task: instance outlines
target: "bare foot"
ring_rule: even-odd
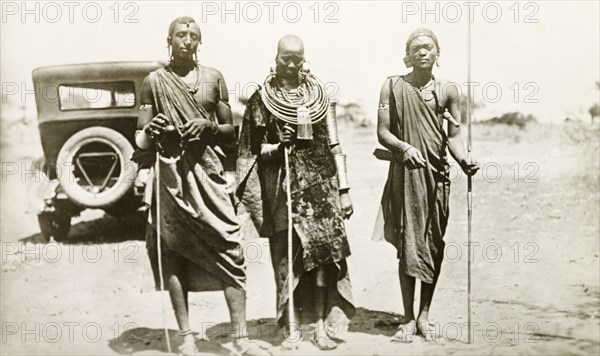
[[[286,328],[287,333],[288,335],[282,342],[280,346],[282,349],[287,350],[294,350],[298,348],[300,340],[301,342],[302,340],[302,336],[300,327],[295,329],[297,330],[291,333],[290,334],[289,329]]]
[[[259,340],[250,340],[246,338],[240,338],[235,340],[233,344],[233,349],[231,354],[235,356],[268,356],[272,355],[271,348],[272,347],[269,343]]]
[[[311,341],[313,344],[321,350],[332,350],[337,348],[337,343],[330,338],[325,327],[323,320],[319,320],[315,326],[315,329]]]
[[[283,340],[280,346],[282,349],[287,350],[293,350],[297,349],[299,345],[298,345],[301,340],[296,337],[293,337],[289,336]]]
[[[178,354],[181,355],[187,356],[198,355],[199,351],[196,346],[194,341],[193,335],[189,335],[192,337],[191,341],[186,337],[181,345],[178,346]]]
[[[417,333],[417,328],[416,321],[413,319],[408,322],[399,325],[398,330],[394,335],[391,340],[393,342],[409,343],[413,342],[413,338]]]
[[[417,324],[417,334],[421,335],[427,341],[438,341],[441,336],[438,331],[435,325],[429,322],[429,320],[425,318],[419,318]]]

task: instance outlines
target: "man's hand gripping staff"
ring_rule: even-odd
[[[219,125],[211,120],[200,118],[192,119],[187,122],[178,130],[163,113],[159,113],[151,119],[149,123],[145,125],[141,135],[135,138],[139,147],[147,148],[155,141],[164,153],[172,156],[177,155],[177,151],[181,147],[181,143],[200,138],[206,131],[213,135],[217,134],[219,129]]]
[[[392,152],[382,149],[376,149],[374,153],[377,159],[382,160],[390,161],[395,158],[399,162],[405,164],[409,170],[423,168],[429,165],[423,156],[420,150],[410,145],[401,152],[397,152],[396,156]],[[464,173],[469,176],[474,175],[480,168],[479,163],[470,161],[465,158],[460,160],[459,164]],[[460,127],[460,122],[459,124],[447,110],[443,114],[443,118],[455,127]],[[437,173],[435,168],[429,164],[430,169]]]

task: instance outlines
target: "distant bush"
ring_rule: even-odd
[[[590,115],[592,124],[593,124],[594,120],[594,118],[600,116],[600,108],[598,104],[599,103],[595,103],[588,111]]]
[[[467,111],[467,105],[468,99],[466,95],[462,95],[459,100],[459,104],[461,116],[461,123],[467,123],[468,118]],[[471,106],[471,113],[475,113],[476,111],[485,107],[484,103],[480,101],[474,102],[476,101],[472,101]]]
[[[359,104],[355,103],[350,103],[346,104],[338,104],[336,113],[337,119],[342,122],[344,121],[357,123],[360,126],[365,127],[370,126],[370,122],[364,110]]]
[[[530,115],[525,116],[525,115],[519,112],[509,112],[511,113],[506,113],[499,117],[495,117],[491,119],[482,121],[483,124],[497,125],[499,124],[512,126],[516,126],[520,128],[524,128],[529,123],[537,122],[537,120],[534,116]]]

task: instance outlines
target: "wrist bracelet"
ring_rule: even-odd
[[[338,190],[350,189],[350,187],[348,182],[346,166],[346,154],[335,154],[334,159],[337,171],[338,185]]]
[[[326,123],[328,138],[329,146],[333,146],[340,143],[338,135],[337,121],[336,116],[336,101],[330,101],[328,110],[326,118]]]

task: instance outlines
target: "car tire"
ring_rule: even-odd
[[[127,139],[121,133],[109,128],[96,126],[90,127],[78,132],[69,138],[62,147],[58,155],[56,164],[59,181],[62,188],[69,198],[74,202],[84,207],[95,208],[101,208],[109,206],[115,203],[129,191],[133,185],[137,166],[131,160],[134,149]],[[114,185],[104,191],[98,192],[92,192],[85,189],[80,185],[74,175],[75,156],[81,148],[88,144],[97,142],[102,143],[110,147],[115,151],[119,161],[120,173]]]
[[[38,215],[38,222],[40,227],[41,233],[47,243],[51,240],[52,236],[56,242],[65,241],[68,237],[71,225],[71,216],[67,214],[58,212],[43,212]]]

